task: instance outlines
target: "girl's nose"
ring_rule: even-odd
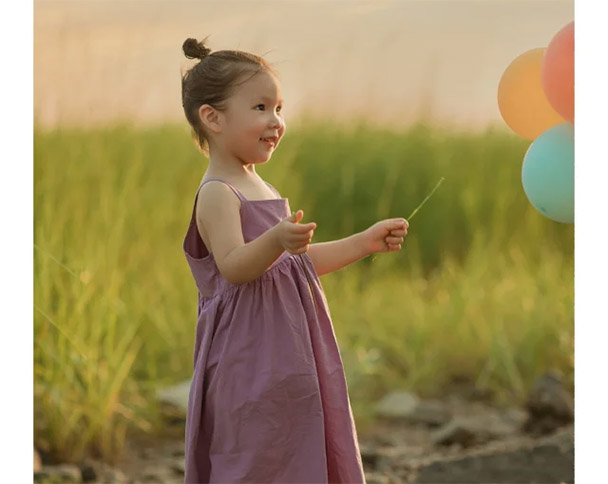
[[[280,114],[279,114],[275,112],[272,116],[271,122],[271,126],[274,128],[280,128],[283,124],[283,120]]]
[[[271,122],[271,127],[274,129],[280,129],[282,126],[283,128],[283,122],[280,118],[274,117]]]

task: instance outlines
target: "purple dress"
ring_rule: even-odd
[[[308,255],[294,255],[285,251],[268,270],[254,281],[237,285],[228,282],[221,274],[199,234],[195,220],[196,200],[201,187],[208,181],[217,180],[227,184],[241,201],[240,215],[244,242],[250,242],[291,214],[287,198],[248,201],[237,188],[222,180],[209,178],[197,189],[191,221],[182,247],[198,288],[198,316],[194,354],[194,370],[190,390],[185,434],[185,483],[366,483],[343,366],[323,289]],[[268,185],[279,198],[280,193]]]

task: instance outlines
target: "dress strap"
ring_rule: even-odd
[[[207,179],[200,185],[199,190],[206,183],[210,181],[219,181],[225,184],[230,187],[240,200],[242,202],[246,202],[247,200],[240,190],[228,182],[222,179],[218,178],[210,178],[208,179]]]
[[[229,186],[241,201],[242,202],[247,200],[241,192],[235,187],[229,183],[224,180],[217,178],[209,178],[199,185],[195,196],[192,213],[190,222],[191,224],[195,223],[196,206],[197,204],[198,196],[203,185],[210,181],[219,181]]]

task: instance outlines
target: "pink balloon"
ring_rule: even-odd
[[[548,100],[554,109],[567,121],[574,124],[574,21],[565,26],[553,37],[546,50],[543,59],[541,71],[542,85]]]

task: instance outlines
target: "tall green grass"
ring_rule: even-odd
[[[521,161],[529,143],[502,130],[479,133],[456,132],[420,125],[398,132],[358,123],[347,127],[329,123],[309,122],[290,128],[275,156],[257,171],[289,198],[292,210],[304,209],[304,221],[316,221],[315,241],[333,240],[360,231],[382,218],[408,216],[443,175],[445,181],[410,223],[409,234],[400,253],[378,254],[322,278],[341,351],[356,417],[362,425],[370,424],[372,401],[393,388],[406,388],[429,396],[440,395],[452,380],[466,378],[500,402],[520,403],[533,378],[549,366],[561,369],[572,386],[573,292],[573,227],[549,221],[530,207],[521,184]],[[34,257],[36,445],[60,458],[75,460],[90,452],[110,459],[119,453],[130,431],[155,432],[160,422],[153,389],[191,377],[197,294],[181,245],[190,219],[194,194],[208,161],[193,146],[187,127],[169,125],[146,129],[122,125],[100,130],[35,131],[34,146],[35,198]]]

